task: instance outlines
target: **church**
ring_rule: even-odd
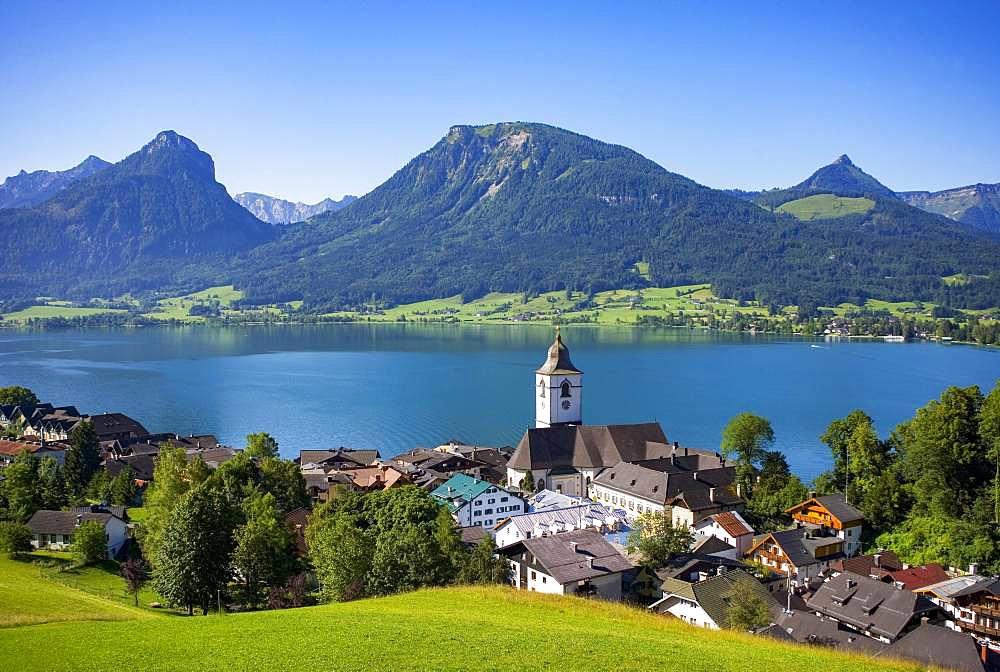
[[[677,508],[680,519],[689,524],[715,512],[741,509],[742,501],[734,486],[735,468],[717,453],[681,447],[677,442],[671,443],[658,423],[607,425],[585,425],[582,416],[583,374],[574,364],[557,328],[555,340],[549,348],[545,362],[535,371],[535,427],[527,429],[507,464],[507,485],[537,491],[546,489],[571,495],[581,495],[622,508],[634,515]]]

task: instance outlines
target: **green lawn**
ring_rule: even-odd
[[[154,614],[142,609],[137,609],[126,603],[123,588],[120,598],[112,600],[100,594],[111,587],[109,577],[99,569],[81,570],[80,574],[60,574],[53,568],[40,566],[31,561],[66,562],[66,558],[55,554],[33,554],[26,560],[11,560],[5,557],[0,558],[0,628],[52,622],[89,620],[116,621],[152,618]],[[0,669],[13,670],[11,663],[0,663]],[[89,591],[71,586],[75,585],[88,587]],[[118,586],[123,586],[121,579],[117,579]]]
[[[386,598],[293,610],[203,617],[160,619],[121,625],[95,622],[67,623],[12,628],[0,631],[0,670],[62,670],[110,672],[120,670],[467,670],[684,670],[690,672],[718,672],[776,668],[783,672],[917,670],[915,666],[838,654],[830,651],[726,632],[712,632],[630,608],[579,599],[523,593],[502,587],[428,590]]]
[[[777,208],[777,212],[790,214],[801,220],[829,219],[868,212],[874,205],[874,201],[867,198],[852,198],[836,196],[832,194],[819,194],[787,202]]]

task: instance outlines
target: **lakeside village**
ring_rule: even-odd
[[[824,438],[834,451],[835,468],[807,489],[789,470],[783,454],[767,449],[774,436],[766,420],[744,412],[726,427],[719,451],[693,448],[669,439],[660,424],[586,425],[582,416],[583,378],[558,333],[534,379],[536,421],[515,447],[484,447],[455,442],[385,458],[375,449],[341,448],[300,450],[295,460],[281,460],[274,440],[267,434],[250,435],[246,449],[223,446],[211,435],[151,434],[140,422],[120,413],[83,415],[75,407],[41,403],[25,388],[5,388],[0,423],[7,438],[0,440],[0,545],[17,560],[37,562],[66,551],[83,564],[117,560],[129,593],[154,589],[159,608],[236,610],[301,606],[316,601],[348,600],[452,583],[507,583],[514,589],[623,602],[706,629],[732,628],[770,637],[872,656],[902,658],[968,672],[1000,669],[1000,602],[995,519],[977,527],[975,516],[991,517],[998,510],[990,456],[969,454],[1000,435],[1000,386],[985,398],[976,388],[951,389],[919,411],[896,442],[879,440],[861,411],[833,423]],[[961,548],[920,547],[935,535],[949,532]],[[952,440],[962,441],[966,453],[945,464]],[[965,564],[914,560],[932,555],[944,558],[977,558]],[[945,420],[966,412],[966,425]]]

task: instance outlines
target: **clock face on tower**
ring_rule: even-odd
[[[563,400],[561,404],[561,405],[564,410],[568,410],[571,406],[571,402],[568,400]]]

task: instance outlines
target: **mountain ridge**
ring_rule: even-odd
[[[97,173],[112,164],[94,155],[90,155],[81,162],[72,168],[61,171],[40,170],[29,172],[23,169],[13,176],[6,178],[0,186],[0,208],[31,207],[49,199],[76,181]]]
[[[233,196],[234,200],[261,220],[271,224],[294,224],[331,210],[338,210],[347,206],[357,200],[358,196],[346,195],[339,200],[328,197],[314,204],[308,204],[300,201],[294,202],[257,192],[242,192]]]

